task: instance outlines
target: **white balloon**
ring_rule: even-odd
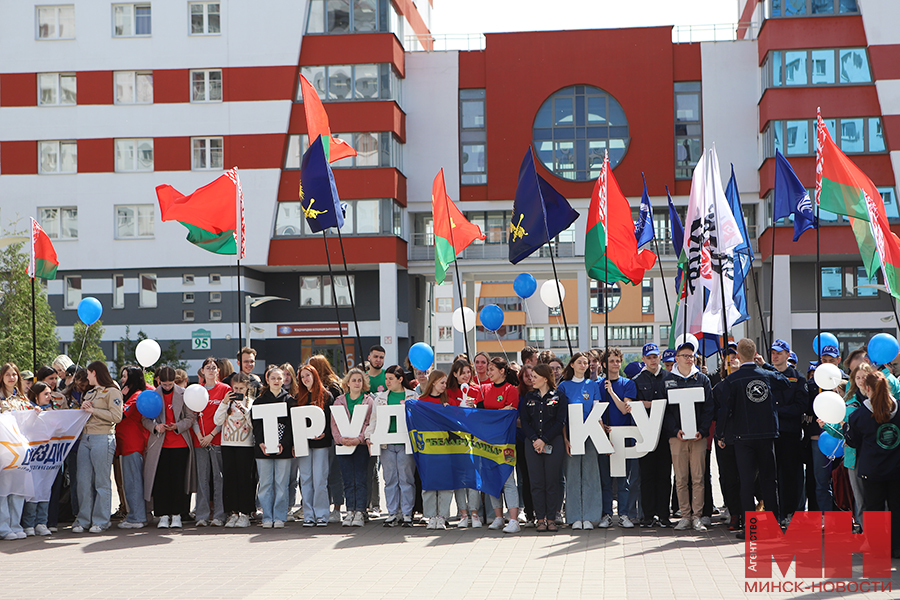
[[[814,380],[818,387],[824,390],[832,390],[838,386],[842,380],[841,372],[838,366],[828,363],[823,363],[816,368],[814,375]]]
[[[697,338],[692,334],[688,333],[687,335],[683,334],[677,337],[675,341],[675,349],[687,342],[692,344],[695,351],[699,351],[699,342]]]
[[[563,284],[559,281],[559,288],[557,289],[557,280],[549,280],[543,283],[540,290],[540,296],[545,305],[550,308],[557,308],[565,297],[565,289]]]
[[[837,392],[821,392],[813,402],[813,410],[819,418],[828,423],[839,423],[844,420],[844,417],[847,413],[847,409],[844,404],[844,400]]]
[[[197,384],[191,384],[185,390],[183,396],[184,403],[186,407],[195,412],[200,412],[204,410],[208,404],[209,396],[208,392],[204,386]]]
[[[454,329],[460,332],[464,332],[464,323],[465,325],[465,331],[470,331],[474,329],[476,325],[476,314],[474,310],[468,307],[463,307],[455,310],[452,316],[452,324]]]
[[[141,366],[146,368],[151,366],[159,360],[161,353],[161,349],[157,341],[152,339],[145,339],[138,343],[135,350],[135,355],[138,362]]]

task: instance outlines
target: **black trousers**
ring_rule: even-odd
[[[900,551],[900,480],[873,481],[867,478],[862,480],[864,491],[864,511],[885,511],[885,502],[891,514],[891,542],[892,556]]]
[[[759,440],[741,440],[734,442],[735,454],[740,482],[740,494],[742,508],[744,512],[755,510],[754,491],[754,483],[758,474],[762,497],[766,510],[772,512],[777,519],[781,518],[778,502],[777,485],[777,472],[774,445],[774,439],[763,439]]]
[[[670,516],[669,507],[669,499],[672,488],[672,460],[670,446],[667,439],[660,439],[657,448],[639,459],[639,467],[641,482],[641,499],[644,521],[650,522],[653,517],[657,517],[667,525]]]
[[[189,509],[189,496],[185,488],[185,475],[190,453],[192,448],[184,447],[182,448],[162,448],[157,466],[152,493],[154,505],[155,516],[180,515]]]
[[[255,501],[257,486],[255,474],[255,460],[253,447],[238,447],[221,445],[223,477],[223,507],[226,513],[242,513],[249,516],[254,513],[256,505]]]
[[[779,438],[775,439],[775,449],[777,468],[779,501],[783,515],[787,516],[793,513],[798,509],[801,493],[802,477],[798,477],[801,468],[802,452],[802,442],[800,438],[800,432],[780,432]]]
[[[534,521],[534,505],[531,490],[530,479],[525,457],[525,445],[522,439],[517,438],[516,447],[517,464],[516,465],[516,476],[520,486],[520,500],[523,504],[526,517],[528,521]]]
[[[716,442],[716,449],[717,461],[719,472],[719,482],[725,505],[733,516],[742,517],[742,508],[740,492],[740,482],[735,454],[734,445],[726,445],[725,448],[720,448]]]
[[[524,445],[526,461],[530,479],[535,519],[555,519],[557,510],[561,506],[563,494],[563,487],[560,480],[566,454],[564,442],[562,436],[558,436],[549,442],[553,449],[552,454],[538,454],[534,449],[532,444],[527,441]]]

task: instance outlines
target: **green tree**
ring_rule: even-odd
[[[0,363],[13,362],[23,370],[33,370],[32,329],[31,280],[26,273],[30,258],[23,243],[15,243],[0,249]],[[37,367],[50,364],[53,358],[59,354],[59,342],[56,317],[48,303],[46,291],[38,279],[35,283],[35,314],[37,357]],[[3,235],[10,235],[9,231]]]
[[[74,328],[73,339],[69,347],[69,357],[79,365],[85,366],[97,360],[106,362],[106,357],[101,348],[100,343],[105,329],[102,325],[102,321],[99,320],[89,326],[79,321],[75,324]]]
[[[139,331],[135,340],[130,339],[130,327],[126,326],[125,336],[120,338],[120,342],[116,345],[116,354],[114,362],[115,363],[117,372],[121,372],[122,367],[127,364],[137,364],[135,354],[135,350],[139,342],[149,338],[143,331]],[[166,348],[161,347],[161,355],[159,360],[155,366],[151,367],[147,370],[154,370],[154,367],[160,365],[167,365],[177,369],[181,369],[188,370],[189,364],[183,358],[183,354],[178,348],[177,342],[172,340]]]

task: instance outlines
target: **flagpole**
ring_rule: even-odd
[[[774,281],[775,259],[775,243],[776,223],[774,217],[774,198],[773,200],[772,227],[771,260],[772,261],[770,277],[769,312],[769,339],[774,343],[775,338],[774,335]],[[817,261],[817,268],[818,266],[818,259]]]
[[[241,268],[240,257],[237,260],[237,289],[238,297],[237,301],[238,317],[238,347],[240,351],[243,339],[242,330],[242,306],[243,296],[241,286]],[[238,256],[240,256],[239,249],[238,250]]]
[[[342,368],[340,372],[343,375],[347,370],[346,352],[343,332],[343,328],[338,305],[336,291],[335,279],[329,253],[327,238],[327,229],[322,230],[329,273],[331,280],[332,296],[335,309],[339,335],[341,344],[341,351],[339,356],[342,356]]]
[[[450,241],[454,254],[454,263],[456,275],[456,280],[460,301],[460,310],[463,329],[462,333],[464,337],[464,345],[467,358],[471,364],[472,358],[469,347],[468,334],[465,317],[465,306],[462,285],[462,280],[458,264],[458,260],[453,232],[454,226],[450,213],[449,206],[445,205],[449,226]],[[447,203],[452,202],[445,192],[444,197]],[[442,168],[440,174],[443,187]],[[437,252],[437,248],[435,243],[435,252]]]
[[[558,298],[560,301],[560,308],[566,335],[566,339],[570,357],[574,354],[569,332],[565,311],[560,281],[557,272],[554,255],[554,250],[550,241],[548,239],[548,246],[550,250],[550,257],[557,290]]]
[[[670,324],[672,320],[672,313],[668,295],[667,287],[665,284],[665,278],[663,268],[661,262],[661,255],[659,250],[658,241],[656,237],[654,231],[654,247],[656,251],[657,257],[657,261],[659,268],[665,296],[669,320]]]
[[[750,269],[754,284],[754,292],[760,318],[761,326],[761,333],[763,340],[764,348],[770,348],[768,341],[764,317],[762,307],[760,300],[757,275],[755,270],[751,262]]]
[[[31,277],[31,285],[32,331],[33,366],[33,372],[37,373],[38,368],[37,363],[36,334],[36,325],[35,302],[35,277]]]
[[[349,270],[347,266],[342,238],[341,229],[337,228],[339,242],[341,251],[341,255],[345,271],[352,312],[354,321],[357,344],[357,348],[359,353],[356,363],[360,364],[364,357],[358,321],[355,307],[355,303],[353,295],[353,287],[350,283],[349,274]]]
[[[816,208],[816,290],[817,334],[819,360],[820,364],[822,360],[822,353],[823,347],[821,335],[822,331],[821,322],[821,278],[820,255],[820,233],[819,210],[818,198],[817,197]]]

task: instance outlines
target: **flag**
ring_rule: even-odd
[[[668,186],[666,186],[669,212],[670,228],[674,251],[678,254],[678,268],[676,278],[676,289],[680,291],[683,264],[683,260],[686,256],[683,251],[684,228],[677,211],[672,201]]]
[[[817,227],[816,219],[808,192],[799,180],[790,164],[780,151],[776,149],[773,219],[777,221],[792,214],[794,215],[794,232],[793,241],[797,242],[804,231]]]
[[[862,260],[869,278],[874,278],[878,269],[882,270],[885,288],[895,297],[900,298],[900,278],[897,273],[900,268],[900,239],[890,230],[883,201],[873,182],[853,163],[843,153],[832,140],[820,114],[818,114],[816,199],[820,209],[847,216],[857,241]]]
[[[484,240],[486,236],[481,231],[479,227],[469,222],[462,214],[446,193],[443,169],[434,178],[432,196],[435,257],[435,276],[437,285],[443,283],[448,267],[464,249],[475,240]]]
[[[638,244],[634,232],[630,205],[620,189],[609,167],[607,151],[602,168],[593,190],[586,228],[585,253],[585,264],[589,277],[608,283],[620,281],[628,281],[639,286],[643,279],[645,271],[653,267],[657,258],[655,254],[647,249],[638,250]]]
[[[516,429],[517,411],[487,410],[439,405],[425,401],[411,400],[404,404],[409,434],[418,471],[422,481],[422,490],[476,489],[498,498],[506,481],[514,469],[516,462]]]
[[[509,262],[517,264],[572,225],[578,217],[578,213],[570,206],[567,200],[536,172],[532,150],[530,145],[520,167],[511,223],[509,227]]]
[[[301,164],[299,197],[306,222],[313,234],[332,227],[341,228],[344,223],[344,218],[332,171],[325,155],[323,137],[319,136],[315,139],[304,154]]]
[[[652,209],[647,189],[646,181],[642,172],[642,178],[644,184],[638,222],[635,225],[634,234],[637,240],[637,246],[640,247],[654,239],[655,235],[653,223]]]
[[[55,279],[57,270],[59,264],[56,252],[50,239],[34,218],[31,218],[31,245],[30,260],[28,268],[28,276],[31,278],[39,277],[45,279]]]
[[[201,248],[217,254],[228,255],[238,255],[238,259],[245,258],[245,231],[242,190],[236,167],[186,197],[169,184],[158,185],[156,190],[160,208],[162,221],[179,221],[189,230],[187,240]]]
[[[748,235],[741,205],[740,196],[732,163],[730,180],[726,188],[725,194],[743,240],[734,250],[733,259],[734,272],[733,291],[734,304],[741,316],[735,323],[746,321],[750,318],[747,306],[746,291],[746,279],[752,267],[754,256],[750,239]]]
[[[300,76],[301,88],[309,140],[314,140],[322,135],[325,155],[329,162],[334,162],[343,158],[357,156],[357,152],[343,140],[332,137],[326,112],[317,92],[310,82],[301,74]]]

